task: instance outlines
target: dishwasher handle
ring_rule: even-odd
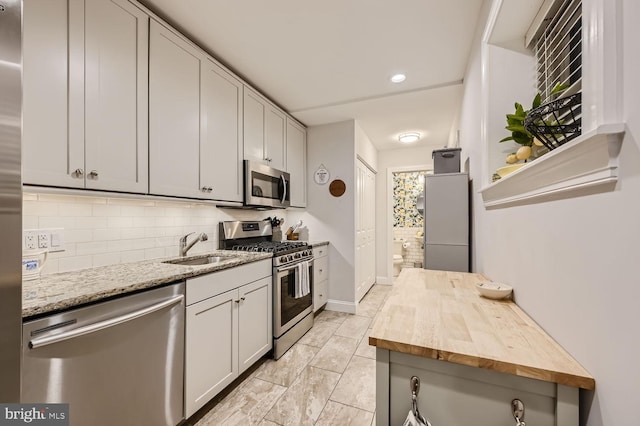
[[[84,326],[51,336],[46,336],[32,339],[28,345],[30,349],[34,349],[66,340],[96,332],[108,328],[136,319],[181,302],[185,296],[180,295],[164,301],[133,312]]]

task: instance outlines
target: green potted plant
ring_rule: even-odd
[[[527,110],[518,102],[515,103],[515,112],[512,114],[506,114],[507,125],[505,129],[511,132],[511,135],[504,138],[499,141],[500,143],[508,141],[513,141],[520,145],[518,150],[508,155],[505,162],[509,164],[514,164],[520,161],[526,161],[532,156],[533,150],[533,146],[541,147],[544,145],[532,135],[524,126],[524,121],[530,111],[541,106],[541,94],[539,93],[533,98],[531,109]],[[550,96],[556,95],[566,90],[569,86],[557,83],[551,91]]]

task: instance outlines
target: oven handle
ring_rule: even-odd
[[[276,270],[277,273],[279,273],[287,271],[298,267],[298,265],[302,262],[296,262],[298,263],[284,267],[278,267]],[[311,266],[313,262],[313,259],[308,260]]]
[[[284,176],[285,175],[280,175],[281,181],[282,179],[283,189],[283,196],[281,202],[282,203],[284,203],[286,199],[287,195],[287,189],[286,180]]]

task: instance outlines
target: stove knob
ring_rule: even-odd
[[[294,259],[293,255],[289,255],[287,256],[288,260],[289,261],[293,261]]]
[[[287,261],[287,260],[286,256],[283,256],[279,258],[279,261],[283,263]]]

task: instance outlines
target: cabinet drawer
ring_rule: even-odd
[[[272,271],[272,263],[271,259],[266,259],[260,261],[251,263],[188,279],[186,287],[186,304],[189,305],[205,299],[222,293],[260,279],[266,277],[271,277]]]
[[[328,282],[329,281],[325,280],[320,282],[314,282],[314,292],[313,299],[314,313],[327,303],[328,297],[327,291],[328,287]]]
[[[327,256],[328,252],[328,245],[323,245],[321,246],[313,247],[313,255],[315,259],[316,259]]]
[[[326,256],[318,259],[314,259],[314,282],[324,281],[328,279],[328,258]]]

